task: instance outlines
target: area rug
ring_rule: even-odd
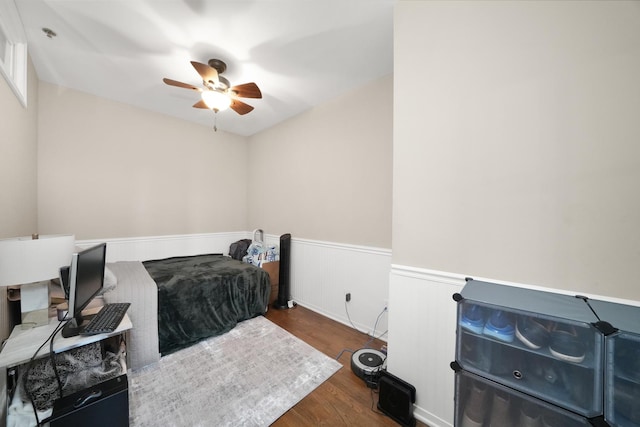
[[[161,358],[159,362],[129,374],[130,426],[268,426],[336,372],[343,365],[315,349],[265,318],[261,316],[240,323],[232,330],[226,334],[203,341],[193,346]]]

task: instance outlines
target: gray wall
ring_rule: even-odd
[[[0,77],[0,111],[2,115],[0,123],[0,239],[29,235],[38,232],[37,221],[38,212],[37,205],[37,124],[38,80],[32,64],[29,60],[27,72],[28,83],[27,100],[27,108],[24,108],[5,80]],[[6,304],[2,303],[7,297],[6,287],[0,287],[0,341],[5,339],[11,332],[11,324]],[[0,385],[4,388],[4,381]]]
[[[39,93],[39,98],[30,105],[31,123],[31,157],[14,166],[8,180],[30,169],[31,188],[20,193],[38,200],[37,224],[19,230],[8,226],[6,236],[29,234],[36,229],[42,234],[73,233],[77,239],[93,239],[235,231],[260,228],[271,234],[292,233],[295,237],[389,248],[391,244],[392,76],[387,76],[249,139],[210,129],[44,82],[30,86],[30,93]],[[22,212],[28,212],[36,218],[34,201],[33,208],[17,209],[16,220],[23,220]],[[36,134],[37,138],[37,175],[35,168]],[[12,143],[12,149],[21,148],[22,144]],[[3,186],[3,193],[11,189]]]
[[[291,233],[294,237],[385,248],[391,247],[393,77],[386,76],[260,133],[250,138],[249,161],[249,229],[260,228],[271,234]]]
[[[432,426],[453,426],[454,402],[454,375],[448,364],[455,358],[456,306],[451,296],[462,289],[466,275],[516,286],[535,287],[616,299],[640,306],[639,267],[640,167],[640,120],[640,2],[407,1],[397,3],[395,20],[393,218],[392,268],[389,287],[389,371],[417,387],[416,415]]]
[[[29,60],[28,67],[28,81],[27,102],[28,108],[24,108],[7,83],[4,78],[0,77],[0,110],[2,114],[0,122],[0,238],[23,236],[38,232],[37,223],[37,126],[38,82],[33,66]]]
[[[393,263],[462,274],[640,300],[640,287],[634,283],[640,275],[640,190],[640,119],[640,2],[562,2],[428,2],[400,1],[396,10],[395,35]]]
[[[44,233],[74,233],[77,239],[89,239],[239,231],[247,230],[247,143],[245,138],[222,132],[214,132],[211,128],[190,123],[47,83],[40,82],[38,155],[39,163],[38,187],[39,229]]]

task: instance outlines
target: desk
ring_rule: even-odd
[[[35,352],[47,339],[60,324],[57,318],[50,318],[48,325],[23,330],[21,325],[16,326],[7,340],[0,354],[0,367],[12,367],[29,361]],[[100,341],[105,339],[122,333],[132,328],[132,323],[126,313],[123,319],[117,329],[111,333],[86,336],[79,336],[63,338],[60,330],[54,338],[53,349],[55,353],[60,353],[78,347]],[[45,344],[38,354],[38,358],[49,354],[49,344]]]
[[[58,318],[50,318],[48,325],[23,330],[22,325],[16,325],[0,353],[0,426],[6,425],[7,408],[8,400],[11,396],[7,392],[7,368],[11,368],[30,361],[36,351],[43,343],[47,342],[38,353],[37,358],[48,356],[50,352],[50,347],[47,339],[60,324]],[[62,337],[61,330],[54,336],[53,347],[54,353],[61,353],[82,346],[100,341],[124,333],[132,328],[132,322],[126,313],[117,329],[111,333],[86,336],[78,336],[66,338]],[[98,310],[99,308],[86,310],[87,315]]]

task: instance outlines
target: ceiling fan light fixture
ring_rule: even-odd
[[[216,113],[230,108],[239,115],[244,115],[254,110],[254,107],[238,99],[239,98],[262,98],[262,94],[257,85],[253,82],[232,86],[228,80],[220,75],[226,68],[226,64],[218,60],[210,60],[208,65],[191,60],[191,64],[202,79],[203,89],[189,84],[166,78],[163,78],[163,82],[168,85],[200,92],[201,96],[201,100],[193,104],[193,108],[204,109],[210,109]]]
[[[215,111],[223,111],[227,109],[231,104],[231,98],[225,94],[221,92],[214,90],[204,90],[201,95],[203,101],[207,106],[209,108]]]

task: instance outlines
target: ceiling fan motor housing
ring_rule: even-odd
[[[208,61],[208,65],[213,68],[220,74],[224,73],[225,72],[227,67],[226,63],[221,60],[217,59],[211,59]]]

